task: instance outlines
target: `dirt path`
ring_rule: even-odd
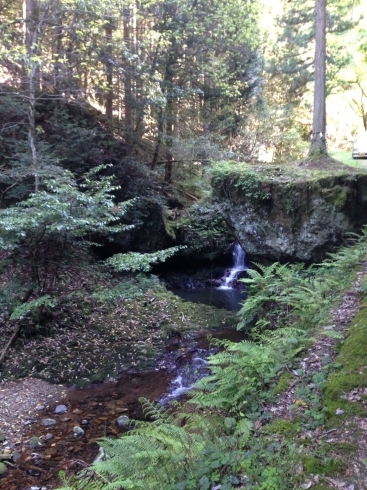
[[[341,405],[342,400],[359,403],[365,413],[361,415],[351,415],[337,407],[334,414],[341,419],[334,427],[329,425],[310,430],[303,429],[301,433],[296,436],[296,441],[313,441],[308,444],[318,451],[322,446],[324,451],[331,451],[325,456],[330,457],[336,456],[340,458],[341,454],[334,448],[341,448],[346,451],[342,456],[344,467],[340,474],[332,477],[328,476],[321,477],[317,473],[305,475],[305,480],[300,488],[325,488],[351,490],[362,490],[367,489],[367,387],[355,387],[339,397]],[[278,396],[277,402],[269,408],[273,415],[273,420],[292,420],[313,407],[306,404],[299,396],[299,389],[305,386],[305,381],[312,387],[309,381],[312,376],[323,371],[326,363],[332,366],[337,359],[338,353],[336,347],[340,340],[330,337],[321,335],[313,346],[307,350],[306,354],[301,361],[298,369],[291,372],[293,376],[288,388]],[[363,279],[367,274],[367,262],[365,262],[350,290],[346,291],[340,304],[332,310],[330,324],[324,327],[324,330],[336,332],[347,338],[350,328],[355,327],[352,323],[355,316],[361,307],[362,298],[359,292],[359,288]],[[337,398],[334,402],[339,403]]]

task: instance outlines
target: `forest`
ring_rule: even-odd
[[[303,2],[251,0],[0,0],[0,442],[0,485],[7,489],[119,490],[347,489],[367,488],[367,476],[361,428],[366,421],[366,336],[367,266],[367,147],[357,160],[352,157],[353,139],[367,131],[367,25],[364,0],[307,0]],[[86,390],[112,379],[117,384],[109,402],[116,424],[100,411],[98,432],[87,438],[93,411],[108,400],[93,398],[82,422],[76,419],[70,438],[41,435],[36,415],[17,442],[1,415],[8,405],[1,389],[30,378]],[[167,404],[141,394],[139,409],[116,403],[118,386],[131,382],[131,393],[139,376],[158,370],[176,349],[175,362],[186,356],[198,331],[209,339],[206,377],[195,379],[187,398]],[[249,255],[233,288],[242,297],[236,311],[180,299],[173,289],[219,289],[236,243]],[[238,342],[214,336],[219,327],[246,335]]]

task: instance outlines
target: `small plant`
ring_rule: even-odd
[[[254,203],[265,201],[271,198],[269,185],[265,182],[263,182],[259,176],[250,166],[229,161],[213,162],[211,171],[212,175],[212,185],[215,194],[222,194],[229,198],[234,198],[238,195],[244,195],[249,202]]]

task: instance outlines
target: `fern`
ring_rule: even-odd
[[[211,375],[197,382],[195,386],[198,391],[194,392],[191,402],[200,406],[224,409],[228,412],[238,412],[244,410],[248,413],[255,413],[259,408],[259,394],[276,374],[277,352],[272,346],[259,345],[249,341],[243,341],[239,343],[234,343],[227,341],[222,341],[225,350],[210,357],[208,361],[211,369]]]

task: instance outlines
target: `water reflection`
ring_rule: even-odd
[[[206,288],[198,288],[196,289],[177,289],[173,291],[176,295],[187,301],[206,304],[219,308],[223,308],[234,311],[239,311],[241,304],[246,298],[246,291],[238,289],[228,289]]]

